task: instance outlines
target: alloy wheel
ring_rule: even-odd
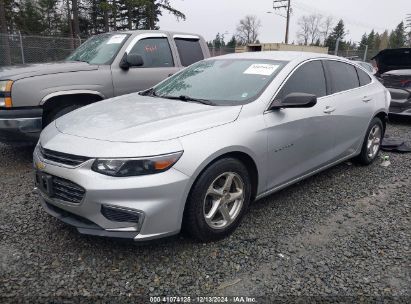
[[[379,150],[382,139],[382,131],[379,125],[374,125],[372,129],[370,131],[367,141],[367,155],[370,159],[374,159],[376,156]]]
[[[209,227],[216,229],[225,229],[232,223],[233,223],[240,213],[245,199],[245,185],[239,174],[232,172],[225,172],[217,177],[211,184],[208,189],[205,196],[203,208],[203,212],[205,220]]]

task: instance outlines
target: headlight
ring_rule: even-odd
[[[126,177],[144,175],[153,174],[163,172],[171,168],[179,159],[183,153],[182,151],[174,153],[152,157],[136,158],[129,158],[99,159],[95,160],[92,166],[92,170],[99,173],[106,175],[118,177]]]
[[[9,80],[5,80],[7,81],[0,81],[0,107],[12,107],[11,90],[11,86],[12,88],[13,81]]]

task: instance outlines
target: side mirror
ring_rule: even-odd
[[[131,67],[136,67],[145,65],[144,64],[144,62],[142,56],[138,54],[129,54],[125,53],[120,63],[120,68],[127,70]]]
[[[315,95],[304,93],[292,93],[290,94],[289,94],[280,101],[275,101],[271,104],[270,109],[291,108],[309,108],[315,106],[317,102],[317,98]]]

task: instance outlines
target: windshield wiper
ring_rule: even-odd
[[[69,59],[69,61],[82,62],[88,63],[88,61],[87,60],[77,59]]]
[[[154,88],[150,88],[150,89],[140,92],[139,95],[144,96],[152,96],[157,97],[157,96],[156,92]]]
[[[183,95],[179,95],[181,96],[159,96],[159,97],[168,99],[179,100],[186,102],[195,102],[207,105],[213,106],[217,105],[215,103],[209,100],[205,99],[194,98],[189,96]]]

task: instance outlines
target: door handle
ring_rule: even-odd
[[[323,112],[327,114],[330,114],[336,110],[336,108],[330,106],[326,106],[325,110]]]
[[[372,100],[372,98],[367,96],[364,96],[362,100],[364,102],[368,102]]]
[[[174,73],[170,73],[169,75],[168,73],[168,77],[170,77],[174,75]]]

